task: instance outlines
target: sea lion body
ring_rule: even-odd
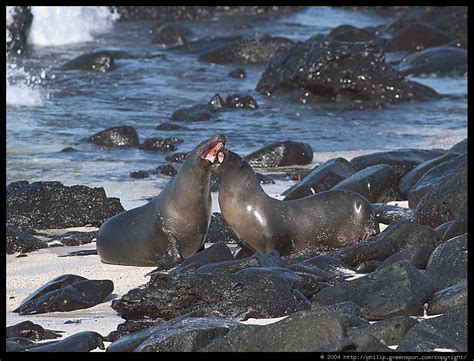
[[[209,168],[212,162],[204,157],[216,151],[225,141],[225,136],[219,135],[199,144],[188,156],[179,172],[170,181],[160,194],[144,205],[121,213],[109,219],[100,227],[97,242],[97,251],[103,262],[113,264],[143,266],[156,266],[161,263],[172,263],[176,264],[194,254],[202,245],[209,226],[211,214],[210,177]]]
[[[261,187],[256,179],[254,171],[248,163],[236,154],[227,150],[220,150],[224,155],[222,164],[211,168],[220,178],[219,203],[223,217],[239,238],[246,246],[256,251],[268,253],[276,249],[283,255],[303,250],[319,250],[323,251],[341,247],[363,240],[374,234],[379,232],[379,226],[370,203],[362,196],[354,192],[342,190],[327,191],[303,198],[289,201],[281,201],[268,196]]]

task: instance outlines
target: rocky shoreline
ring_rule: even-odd
[[[334,250],[281,256],[275,251],[270,254],[257,253],[242,257],[231,251],[239,241],[217,212],[213,215],[206,248],[171,270],[149,269],[149,281],[111,300],[112,280],[89,280],[83,277],[65,274],[46,284],[24,305],[15,310],[21,314],[64,312],[106,303],[125,320],[115,331],[103,335],[94,331],[78,333],[57,341],[41,342],[50,332],[32,323],[9,326],[7,344],[9,351],[75,350],[89,351],[108,343],[107,351],[360,351],[368,352],[401,351],[432,351],[438,348],[464,352],[467,348],[467,186],[466,139],[447,150],[402,150],[368,154],[350,159],[335,158],[316,166],[296,185],[283,193],[292,194],[291,189],[352,189],[371,199],[379,221],[389,225],[378,234],[365,241]],[[83,186],[66,187],[57,182],[15,182],[7,186],[7,247],[11,252],[29,256],[34,263],[34,250],[54,245],[94,244],[96,232],[68,232],[45,241],[41,228],[65,228],[73,226],[99,225],[108,217],[122,211],[118,200],[104,197],[103,189],[94,190],[97,201],[92,208],[84,205],[93,189]],[[250,319],[284,318],[268,325],[254,325],[241,322]],[[395,182],[387,182],[387,173],[368,171],[381,165]],[[409,209],[393,206],[394,201],[408,201]],[[104,288],[104,293],[87,295],[88,289]],[[256,154],[275,153],[268,146]],[[61,213],[51,212],[52,200]],[[80,300],[75,289],[83,289]],[[83,211],[94,208],[93,216]]]

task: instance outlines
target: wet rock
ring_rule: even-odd
[[[175,130],[183,130],[188,128],[172,123],[169,123],[165,122],[160,124],[155,128],[158,130],[168,131]]]
[[[232,328],[243,327],[240,323],[222,318],[213,317],[211,318],[204,318],[191,317],[182,320],[168,327],[164,325],[157,328],[154,332],[133,351],[138,352],[194,352],[206,346],[214,339],[226,335]]]
[[[112,331],[106,336],[103,339],[108,342],[114,342],[122,338],[122,337],[132,335],[144,330],[159,326],[165,323],[166,321],[162,319],[146,319],[142,320],[128,320],[119,324],[117,327],[117,330]],[[107,351],[110,351],[110,345],[107,349]]]
[[[254,98],[248,95],[242,96],[238,94],[232,94],[227,97],[225,102],[225,106],[229,108],[249,108],[254,109],[258,108],[258,104]]]
[[[464,205],[461,209],[457,218],[453,222],[446,230],[446,231],[443,235],[443,240],[448,240],[457,236],[467,233],[468,229],[467,228],[468,219],[467,210],[467,200]]]
[[[230,64],[241,63],[260,64],[268,62],[274,53],[280,49],[287,49],[295,43],[291,40],[286,38],[265,36],[265,37],[254,39],[238,39],[233,41],[229,44],[226,44],[206,52],[201,53],[198,58],[205,61],[218,64]]]
[[[189,154],[189,152],[176,152],[169,156],[166,156],[165,159],[166,160],[170,162],[181,163],[183,163]]]
[[[402,75],[437,74],[465,74],[467,71],[467,51],[464,49],[444,46],[427,49],[418,53],[413,54],[403,59],[399,65],[399,70]]]
[[[30,27],[33,19],[33,15],[31,13],[31,6],[14,6],[10,11],[11,19],[11,23],[6,25],[7,31],[6,48],[7,52],[10,52],[20,54],[24,51],[27,45],[27,39],[29,32]]]
[[[432,352],[436,349],[448,349],[457,352],[467,352],[468,337],[467,336],[467,305],[450,310],[441,316],[421,321],[417,325],[410,329],[405,338],[396,350],[398,352]]]
[[[153,44],[176,45],[182,45],[188,41],[188,37],[192,35],[192,32],[188,29],[182,26],[175,24],[163,23],[165,24],[159,24],[150,30],[152,41]]]
[[[453,152],[448,152],[440,156],[426,161],[421,163],[414,168],[410,170],[402,177],[400,181],[399,188],[400,192],[404,199],[408,199],[409,191],[413,188],[420,178],[434,167],[438,166],[440,164],[457,156],[457,154]]]
[[[107,348],[107,352],[128,352],[135,351],[139,352],[166,351],[196,351],[205,346],[216,337],[223,336],[231,329],[238,327],[248,327],[231,320],[227,320],[216,317],[209,318],[184,316],[154,327],[148,328],[139,332],[128,335],[114,342]]]
[[[192,20],[219,17],[222,16],[273,16],[275,17],[288,15],[302,10],[306,7],[298,6],[113,6],[113,9],[120,13],[120,21],[139,20],[154,20],[159,21],[182,20]]]
[[[150,138],[145,140],[140,146],[140,148],[146,150],[150,151],[163,152],[172,151],[176,150],[176,145],[185,142],[180,138],[159,138],[153,137],[155,138]]]
[[[18,253],[16,252],[24,253],[34,251],[39,249],[48,247],[47,243],[37,238],[13,225],[9,227],[7,224],[6,233],[6,253],[9,254]]]
[[[395,205],[391,205],[382,203],[373,203],[372,206],[378,222],[388,225],[398,220],[409,220],[413,218],[414,210],[409,208],[399,207]]]
[[[390,318],[366,325],[350,328],[347,331],[348,336],[369,334],[382,341],[387,345],[398,345],[404,338],[409,329],[410,329],[418,323],[417,319],[407,316],[395,316]]]
[[[246,78],[246,73],[244,69],[241,68],[237,68],[229,72],[228,76],[233,78],[242,79]]]
[[[238,243],[239,239],[238,238],[230,227],[225,221],[220,213],[214,212],[211,217],[210,225],[206,237],[206,242],[215,243],[221,241],[225,243]]]
[[[340,302],[349,299],[361,308],[361,312],[366,319],[371,320],[378,320],[400,315],[423,315],[423,305],[434,292],[434,286],[430,279],[424,275],[407,261],[401,261],[379,271],[376,271],[363,277],[349,281],[343,282],[321,290],[312,299],[313,307],[315,305],[324,306]]]
[[[422,176],[410,190],[408,193],[409,207],[414,209],[423,196],[440,184],[446,180],[456,175],[467,171],[467,153],[458,155],[439,164],[433,167]]]
[[[91,188],[83,185],[65,186],[60,182],[34,182],[20,181],[10,183],[7,187],[7,198],[6,202],[7,216],[7,226],[15,225],[22,229],[57,229],[90,225],[98,227],[106,220],[124,210],[118,198],[107,197],[103,187]]]
[[[74,334],[62,340],[53,343],[47,344],[38,344],[37,346],[26,349],[25,351],[30,352],[88,352],[97,348],[104,350],[103,337],[99,333],[91,331],[86,331]]]
[[[442,224],[435,228],[435,230],[437,233],[440,239],[447,240],[445,237],[446,232],[451,225],[454,224],[455,220],[451,220]]]
[[[392,166],[399,182],[405,173],[419,165],[421,163],[442,155],[446,152],[440,149],[432,149],[428,150],[424,149],[401,149],[393,151],[380,152],[354,157],[351,161],[352,164],[358,171],[371,166],[379,164],[387,164]]]
[[[411,245],[403,249],[389,257],[379,264],[376,269],[379,270],[387,267],[392,264],[396,263],[402,260],[407,260],[414,266],[419,269],[425,269],[428,261],[431,255],[435,248],[434,245],[421,244],[423,245]]]
[[[176,111],[171,115],[170,119],[176,121],[185,121],[190,122],[201,121],[205,121],[210,119],[213,117],[214,109],[206,104],[199,104],[186,108],[180,109]]]
[[[96,51],[98,52],[87,53],[79,56],[67,62],[61,66],[61,70],[90,70],[100,72],[106,72],[112,70],[114,65],[114,56],[112,52],[106,51]]]
[[[53,339],[58,338],[63,336],[59,333],[62,331],[57,331],[45,329],[41,326],[30,321],[24,321],[14,325],[6,327],[6,337],[8,338],[19,337],[34,341],[49,339]]]
[[[218,262],[204,265],[198,268],[195,272],[201,274],[233,274],[245,269],[252,267],[278,267],[282,266],[280,254],[276,251],[273,251],[268,254],[257,252],[249,257]]]
[[[426,273],[436,284],[438,290],[451,286],[467,278],[467,233],[444,242],[433,251],[426,267]]]
[[[410,220],[400,220],[391,224],[382,232],[377,235],[370,238],[367,241],[354,244],[336,251],[328,254],[351,266],[356,267],[364,261],[382,261],[401,250],[410,246],[421,245],[426,245],[437,246],[440,242],[438,234],[430,227],[424,226]]]
[[[264,275],[257,277],[253,276],[230,274],[183,274],[176,276],[161,274],[154,274],[147,285],[131,290],[120,299],[112,301],[112,306],[124,319],[134,319],[147,317],[171,319],[196,310],[203,311],[204,316],[215,316],[238,320],[244,320],[251,317],[260,318],[280,317],[295,312],[299,310],[298,302],[288,282],[278,277]]]
[[[81,281],[86,280],[84,277],[72,274],[67,274],[56,277],[43,286],[34,292],[34,293],[23,300],[19,307],[12,311],[15,312],[19,312],[20,308],[25,304],[29,302],[33,301],[44,295],[48,293],[56,290],[62,287],[65,287],[74,283]]]
[[[454,38],[461,40],[467,38],[467,6],[421,6],[411,7],[410,5],[405,13],[391,24],[387,29],[390,32],[397,33],[405,28],[409,25],[416,23],[422,23],[430,25]]]
[[[142,170],[138,170],[140,171],[134,171],[130,172],[130,177],[132,178],[141,179],[148,178],[150,176],[150,172]]]
[[[68,284],[72,279],[79,279],[79,276],[69,275],[64,275],[69,277],[58,278],[54,279],[36,291],[14,311],[19,313],[20,315],[45,313],[50,312],[61,312],[87,308],[92,307],[100,303],[105,301],[106,297],[114,290],[113,282],[109,280],[90,280],[84,279]]]
[[[224,242],[218,242],[203,250],[197,253],[185,260],[179,265],[168,273],[171,275],[176,275],[181,273],[185,273],[194,272],[202,266],[209,264],[213,264],[218,263],[225,261],[232,261],[233,257],[231,252],[229,248]],[[147,275],[152,275],[156,272],[154,271]]]
[[[337,341],[321,347],[315,349],[314,352],[390,352],[394,351],[389,348],[382,342],[380,340],[369,334],[365,334],[363,335],[357,335],[349,336]]]
[[[365,42],[377,39],[376,38],[376,30],[372,28],[357,28],[351,25],[344,24],[336,27],[329,32],[329,37],[331,40],[343,42]]]
[[[232,330],[226,336],[217,339],[200,351],[221,352],[229,351],[252,352],[299,352],[310,351],[316,348],[341,339],[345,336],[346,324],[346,317],[332,307],[305,311],[294,313],[282,320],[272,324],[261,326],[254,326],[246,328]]]
[[[365,168],[343,180],[330,189],[349,190],[364,196],[366,198],[371,202],[387,202],[398,199],[398,185],[393,168],[389,165],[383,164],[380,164]]]
[[[66,153],[75,152],[78,150],[72,147],[67,147],[63,149],[59,152],[62,153]]]
[[[355,270],[349,266],[334,258],[329,256],[318,255],[301,262],[291,264],[288,268],[299,275],[312,275],[318,282],[335,283],[355,274]]]
[[[166,175],[171,177],[177,174],[177,170],[170,164],[165,164],[157,167],[154,172],[156,172],[160,174]]]
[[[421,224],[427,225],[434,228],[450,220],[456,219],[461,212],[467,198],[467,170],[456,174],[441,182],[428,191],[419,202],[416,207],[414,215],[414,220]]]
[[[262,167],[262,168],[283,166],[299,164],[300,165],[308,164],[312,161],[313,155],[312,148],[308,145],[309,144],[291,141],[284,141],[279,143],[275,143],[268,145],[263,148],[251,153],[244,158],[246,160],[254,167]]]
[[[418,51],[445,44],[451,41],[452,39],[449,35],[427,24],[421,23],[414,23],[409,25],[394,35],[393,38],[388,41],[385,46],[385,51],[388,52],[406,51],[411,52]]]
[[[256,90],[268,96],[273,95],[278,96],[285,95],[304,103],[308,102],[321,104],[328,103],[341,103],[350,108],[381,107],[389,103],[397,103],[412,100],[421,100],[432,99],[438,96],[434,90],[418,83],[405,80],[397,70],[385,62],[385,57],[382,49],[371,43],[328,41],[324,35],[318,35],[303,42],[299,42],[285,50],[278,51],[272,58],[257,85]]]
[[[60,235],[52,237],[49,242],[53,241],[57,241],[61,242],[65,246],[76,246],[90,243],[96,239],[99,231],[85,232],[70,231]]]
[[[467,146],[467,138],[465,138],[465,139],[459,142],[452,146],[449,150],[449,152],[462,153],[464,153],[468,151]]]
[[[356,173],[356,169],[345,159],[341,157],[329,160],[316,167],[298,183],[281,193],[285,196],[284,200],[289,200],[301,198],[331,189],[335,185],[350,176]]]
[[[314,276],[303,273],[299,274],[283,267],[250,267],[237,272],[236,274],[245,275],[257,275],[269,274],[286,280],[294,290],[298,290],[303,297],[301,297],[301,303],[307,303],[310,309],[310,304],[309,300],[320,288],[320,284]]]
[[[119,126],[117,127],[112,127],[99,132],[95,134],[88,138],[88,141],[94,144],[105,147],[134,147],[139,145],[139,139],[138,135],[136,131],[133,127],[129,126]]]
[[[430,315],[440,314],[444,313],[449,310],[463,305],[467,305],[468,298],[467,281],[465,280],[445,289],[439,291],[433,294],[427,305],[427,314]]]

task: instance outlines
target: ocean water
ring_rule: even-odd
[[[104,186],[109,196],[117,196],[126,201],[126,208],[144,203],[148,196],[156,194],[170,178],[165,175],[142,180],[129,178],[130,171],[153,169],[166,162],[163,157],[172,154],[149,152],[139,149],[103,149],[87,142],[87,137],[108,127],[126,125],[135,126],[141,141],[153,137],[181,137],[184,141],[176,151],[188,151],[204,139],[222,132],[228,137],[227,146],[243,156],[272,142],[291,140],[309,143],[316,155],[322,153],[342,154],[404,148],[447,148],[467,136],[467,76],[433,76],[412,78],[433,88],[445,96],[435,101],[405,103],[384,108],[356,111],[324,111],[314,105],[277,102],[254,91],[265,65],[219,65],[198,61],[196,55],[173,52],[159,45],[152,44],[149,32],[155,22],[118,22],[118,16],[106,7],[31,7],[34,18],[28,42],[31,46],[24,54],[7,56],[6,158],[7,162],[7,183],[20,180],[37,181],[60,181],[68,185],[77,184]],[[359,27],[379,25],[391,21],[373,14],[334,7],[310,7],[305,11],[275,20],[253,20],[248,18],[214,19],[183,23],[193,31],[192,39],[235,34],[268,34],[302,41],[319,33],[326,33],[338,25],[349,24]],[[259,108],[255,110],[239,110],[219,113],[218,119],[201,122],[182,123],[188,130],[160,131],[155,129],[158,124],[168,121],[172,113],[180,108],[206,102],[217,92],[224,98],[230,93],[249,94],[257,100]],[[77,70],[61,71],[59,66],[77,56],[97,50],[123,50],[135,56],[131,59],[117,59],[115,70],[104,73]],[[241,66],[247,71],[247,78],[242,80],[228,77],[228,72]],[[78,152],[60,153],[62,149],[69,146],[76,148]],[[7,7],[7,24],[11,19],[11,8]],[[280,190],[292,185],[280,183]],[[242,24],[251,25],[242,29]]]

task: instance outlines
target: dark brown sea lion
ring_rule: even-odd
[[[221,212],[225,220],[244,244],[255,251],[268,253],[276,249],[283,255],[303,250],[327,250],[342,247],[365,239],[374,234],[379,232],[379,226],[370,203],[363,197],[354,192],[341,190],[327,191],[303,198],[289,201],[281,201],[268,196],[261,187],[251,166],[237,154],[222,148],[217,154],[217,162],[211,167],[211,171],[220,177],[219,201]]]
[[[225,135],[216,135],[198,145],[194,150],[190,152],[179,172],[173,177],[159,195],[155,197],[147,204],[121,213],[109,219],[100,227],[97,242],[97,250],[99,255],[104,263],[139,266],[157,266],[170,267],[193,255],[202,246],[209,226],[211,214],[210,175],[209,169],[214,160],[219,149],[225,145]]]

